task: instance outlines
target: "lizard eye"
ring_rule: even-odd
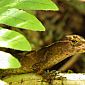
[[[77,43],[77,41],[76,40],[72,40],[72,43]]]
[[[74,40],[72,40],[72,45],[74,46],[78,44],[78,41]]]

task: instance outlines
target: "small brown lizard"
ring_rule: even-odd
[[[69,35],[67,36],[60,41],[57,42],[52,44],[52,45],[45,47],[37,51],[33,51],[27,54],[23,57],[20,56],[20,61],[22,65],[22,67],[18,69],[5,70],[1,70],[0,73],[0,75],[1,73],[3,77],[4,76],[8,74],[8,75],[11,74],[18,74],[30,72],[42,73],[44,70],[49,68],[56,64],[57,64],[68,57],[74,55],[78,53],[84,53],[85,51],[85,40],[81,37],[77,35]]]

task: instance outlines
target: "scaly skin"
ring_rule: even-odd
[[[20,56],[20,61],[22,65],[22,67],[18,69],[14,69],[13,71],[13,69],[9,70],[2,70],[1,69],[0,74],[3,74],[0,76],[4,76],[12,74],[18,74],[30,72],[42,73],[44,70],[49,68],[56,64],[57,64],[68,57],[74,55],[78,53],[84,53],[85,51],[85,40],[81,37],[77,35],[69,35],[67,36],[60,41],[57,42],[49,46],[43,48],[37,51],[33,51],[26,55],[27,56],[21,57]]]

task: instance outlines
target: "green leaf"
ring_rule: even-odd
[[[11,26],[20,28],[27,29],[35,31],[43,31],[46,29],[44,27],[38,19],[34,16],[22,10],[14,9],[16,8],[8,9],[8,10],[4,8],[5,9],[0,9],[0,22],[1,24],[5,24]]]
[[[13,49],[25,51],[30,51],[31,49],[31,47],[27,39],[21,34],[15,31],[10,30],[6,29],[0,29],[0,47],[10,48]]]
[[[20,9],[31,10],[58,10],[58,7],[50,0],[17,0],[19,1],[15,2],[16,3],[10,6],[11,7],[15,7]]]
[[[0,27],[0,30],[5,29],[5,28]]]
[[[0,51],[0,69],[4,69],[13,68],[20,68],[21,66],[18,60],[10,54],[2,51]]]
[[[57,6],[50,0],[1,0],[0,3],[0,7],[4,7],[15,8],[27,10],[59,10]]]
[[[0,0],[0,7],[8,7],[8,5],[13,3],[13,0]]]

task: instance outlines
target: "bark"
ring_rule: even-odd
[[[72,73],[68,74],[70,73],[60,73],[55,76],[55,78],[51,79],[49,84],[48,81],[43,80],[42,76],[36,74],[30,73],[28,74],[14,75],[9,76],[5,78],[3,78],[3,82],[4,81],[10,85],[84,85],[85,83],[85,74],[80,74]]]

